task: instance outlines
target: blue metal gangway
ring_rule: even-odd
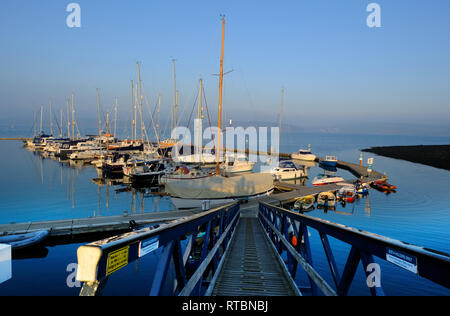
[[[77,251],[78,261],[77,280],[84,282],[80,295],[101,295],[108,279],[132,262],[154,251],[159,250],[159,259],[149,295],[169,295],[188,296],[221,295],[233,296],[256,295],[264,296],[275,295],[347,295],[360,263],[363,265],[367,280],[371,277],[369,265],[375,264],[375,257],[393,264],[447,288],[450,288],[450,259],[449,255],[321,219],[312,217],[261,202],[257,205],[248,205],[244,213],[237,202],[195,215],[180,219],[155,229],[147,228],[81,246]],[[332,278],[331,285],[315,268],[310,238],[310,229],[318,231]],[[329,237],[349,245],[351,249],[341,272],[335,259]],[[305,271],[310,284],[308,289],[300,287],[295,281],[300,268]],[[375,285],[367,288],[372,295],[384,295],[383,287]]]

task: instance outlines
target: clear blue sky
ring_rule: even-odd
[[[65,7],[72,1],[2,0],[0,8],[0,103],[2,120],[31,122],[34,110],[52,100],[55,110],[65,109],[65,100],[74,90],[78,122],[89,117],[96,119],[96,88],[100,88],[103,112],[111,108],[115,97],[119,97],[119,124],[128,124],[130,113],[130,79],[137,79],[136,61],[141,61],[143,84],[153,107],[158,93],[163,95],[164,117],[173,103],[172,56],[177,60],[177,87],[180,92],[180,112],[189,115],[194,101],[200,75],[204,80],[209,108],[214,120],[217,114],[218,96],[218,78],[212,75],[219,72],[221,24],[220,14],[226,14],[225,70],[235,70],[224,78],[224,114],[234,120],[270,121],[277,122],[282,85],[286,90],[283,120],[288,124],[336,128],[344,132],[361,123],[381,132],[415,125],[430,126],[450,135],[450,0],[424,0],[366,1],[362,0],[224,1],[169,1],[125,1],[79,0],[81,8],[81,28],[67,28]],[[375,1],[381,6],[381,28],[368,28],[366,6]]]

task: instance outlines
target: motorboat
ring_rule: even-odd
[[[328,167],[335,167],[337,166],[337,162],[338,160],[336,156],[330,156],[328,155],[324,158],[326,159],[320,160],[320,162],[321,164]]]
[[[330,176],[325,174],[321,174],[319,175],[313,179],[312,184],[315,186],[332,184],[339,183],[345,181],[342,177],[334,176]]]
[[[90,150],[74,152],[69,155],[69,159],[74,160],[91,160],[100,158],[104,153],[104,150],[100,149],[92,149]]]
[[[318,194],[317,199],[317,205],[323,207],[331,207],[329,208],[335,207],[336,201],[336,197],[333,192],[322,192]]]
[[[123,166],[123,172],[125,176],[130,178],[132,182],[158,182],[161,177],[165,172],[165,165],[160,160],[146,161],[138,159],[131,159],[127,161],[126,166]]]
[[[357,180],[357,182],[355,184],[355,192],[360,195],[367,195],[369,192],[369,185],[367,183],[363,183],[359,180]]]
[[[225,163],[220,166],[220,171],[225,175],[240,173],[252,172],[253,168],[254,168],[255,162],[248,161],[248,160],[245,155],[240,155],[236,157],[231,161],[230,162],[227,155]]]
[[[307,176],[306,171],[304,167],[302,168],[297,167],[292,161],[288,160],[282,160],[284,161],[280,161],[278,167],[275,168],[270,171],[276,181],[285,180],[292,180],[301,178]]]
[[[309,196],[304,196],[297,199],[294,204],[294,210],[302,211],[306,211],[313,210],[314,208],[315,199],[314,195],[307,195]]]
[[[372,187],[380,191],[387,192],[394,192],[397,188],[397,187],[388,183],[386,179],[382,179],[384,180],[380,180],[374,181],[371,185]]]
[[[340,188],[337,192],[337,200],[340,201],[351,203],[353,203],[356,199],[356,195],[355,186],[351,185],[345,185]]]
[[[120,155],[116,153],[114,153],[114,154],[106,159],[103,159],[101,165],[102,172],[105,174],[114,174],[118,175],[123,174],[123,168],[126,164],[126,162],[130,159],[129,155]]]
[[[291,158],[294,159],[302,160],[307,161],[315,161],[316,157],[316,155],[312,154],[311,149],[311,145],[309,145],[308,149],[301,149],[297,152],[291,154]]]

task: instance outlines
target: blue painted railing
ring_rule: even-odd
[[[133,232],[81,246],[77,250],[78,259],[77,280],[84,282],[80,294],[84,296],[101,295],[109,277],[130,263],[161,247],[162,249],[150,292],[152,296],[164,295],[197,296],[204,295],[210,280],[217,270],[219,263],[229,244],[233,232],[238,221],[240,208],[239,204],[235,203],[224,206],[164,225],[155,229],[145,229]],[[174,269],[175,279],[169,279],[170,269]]]
[[[264,203],[259,203],[259,218],[268,236],[273,243],[279,254],[287,258],[286,268],[295,280],[299,263],[306,272],[311,285],[310,289],[313,295],[325,294],[342,296],[347,295],[354,278],[358,265],[362,262],[366,276],[366,282],[372,286],[369,287],[371,295],[384,295],[383,288],[374,282],[368,282],[373,277],[372,270],[366,268],[371,264],[375,263],[374,256],[389,262],[450,289],[450,255],[415,246],[396,240],[331,222],[297,213]],[[334,284],[331,286],[314,268],[310,239],[308,228],[316,229],[319,234],[326,256]],[[351,246],[350,252],[346,261],[343,272],[340,274],[327,236],[333,237]]]

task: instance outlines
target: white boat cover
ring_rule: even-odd
[[[174,197],[190,199],[218,199],[251,196],[265,193],[273,189],[273,178],[271,174],[267,173],[254,173],[256,174],[251,174],[232,177],[214,176],[189,180],[172,181],[166,184],[165,190],[170,196]]]

